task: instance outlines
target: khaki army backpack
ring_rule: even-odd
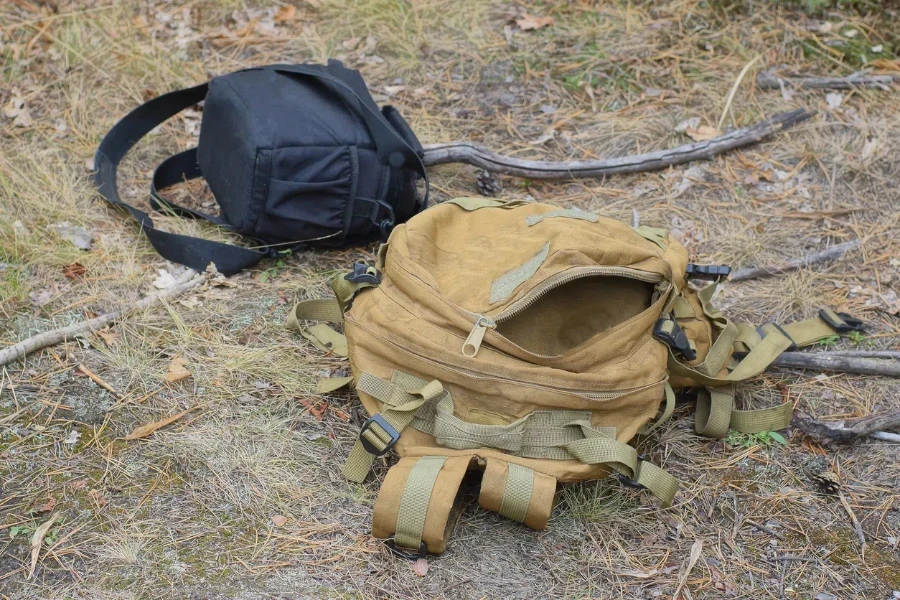
[[[789,426],[793,407],[787,403],[760,410],[734,410],[733,384],[760,373],[783,351],[859,327],[859,321],[826,309],[817,318],[791,324],[756,327],[732,323],[710,304],[717,282],[729,269],[689,264],[686,249],[662,229],[632,226],[587,212],[538,203],[504,202],[482,198],[462,198],[431,207],[394,230],[374,266],[361,264],[332,283],[336,298],[301,301],[288,322],[318,347],[349,356],[353,377],[319,382],[323,393],[352,382],[369,416],[344,466],[345,477],[362,483],[376,458],[392,450],[401,457],[385,476],[373,513],[372,533],[407,558],[444,552],[451,527],[447,523],[463,478],[468,471],[481,471],[479,505],[538,530],[547,526],[558,482],[591,481],[616,472],[627,484],[648,489],[665,507],[672,503],[679,484],[671,475],[643,459],[629,442],[637,435],[650,433],[672,415],[676,389],[699,387],[694,425],[698,434],[719,439],[732,429],[744,432],[772,431]],[[305,320],[342,321],[345,338],[326,324],[303,327]],[[708,280],[703,288],[687,282],[696,277]]]

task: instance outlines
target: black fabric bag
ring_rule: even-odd
[[[393,107],[378,109],[358,71],[345,68],[338,60],[326,65],[270,65],[220,76],[203,85],[167,93],[141,105],[116,124],[103,139],[95,156],[95,184],[106,201],[126,209],[138,221],[155,249],[165,258],[201,271],[212,261],[225,276],[233,274],[282,249],[302,247],[332,247],[366,242],[388,234],[391,228],[420,211],[427,203],[428,187],[421,146],[409,126]],[[162,121],[205,99],[198,147],[172,156],[159,165],[154,174],[150,200],[152,209],[188,218],[201,218],[259,241],[256,250],[157,230],[148,214],[120,200],[116,184],[117,166],[130,148]],[[175,205],[158,194],[161,189],[201,176],[205,178],[221,209],[219,217]],[[417,179],[425,180],[425,197],[418,197]]]

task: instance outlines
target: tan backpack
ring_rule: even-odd
[[[676,388],[700,387],[695,419],[697,434],[721,439],[730,428],[751,433],[788,427],[792,412],[790,403],[754,411],[733,410],[733,383],[761,373],[781,352],[852,329],[859,322],[827,310],[819,318],[781,326],[770,324],[759,328],[731,322],[710,304],[717,282],[696,290],[685,281],[689,275],[715,279],[727,274],[727,268],[689,265],[686,249],[662,229],[631,226],[590,213],[543,204],[463,197],[430,208],[394,230],[374,267],[361,264],[332,283],[337,299],[309,300],[296,305],[289,323],[319,347],[349,355],[353,378],[321,381],[320,391],[328,392],[352,381],[369,415],[343,469],[346,478],[362,483],[375,458],[392,449],[402,457],[386,474],[374,511],[372,533],[407,558],[445,551],[449,532],[448,519],[464,474],[472,469],[483,472],[478,504],[537,530],[546,527],[558,483],[602,478],[615,471],[628,483],[648,489],[667,507],[679,487],[674,477],[642,459],[629,443],[636,435],[650,433],[673,414]],[[343,321],[345,338],[323,323],[307,329],[302,320]]]

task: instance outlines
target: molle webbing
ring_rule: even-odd
[[[488,425],[465,422],[454,415],[452,399],[438,381],[429,382],[401,372],[395,372],[390,383],[366,373],[360,375],[356,388],[383,403],[381,415],[398,433],[411,424],[418,430],[434,435],[440,445],[459,450],[476,450],[483,447],[499,449],[516,456],[554,460],[577,460],[586,464],[604,464],[645,486],[665,505],[671,504],[678,482],[660,470],[648,469],[644,471],[644,481],[640,481],[642,464],[634,448],[617,440],[614,428],[594,427],[590,422],[590,413],[581,411],[536,411],[508,425]],[[345,477],[354,481],[363,481],[375,457],[363,447],[362,441],[358,439],[344,468]],[[390,435],[373,424],[365,429],[363,434],[371,445],[380,451],[391,442]]]

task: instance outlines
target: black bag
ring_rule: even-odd
[[[392,228],[420,211],[427,203],[428,187],[421,146],[409,126],[393,107],[378,109],[358,71],[348,69],[334,59],[326,65],[270,65],[220,76],[203,85],[167,93],[142,105],[118,122],[103,139],[95,156],[95,184],[106,201],[129,210],[156,249],[165,258],[202,272],[211,261],[225,275],[233,274],[282,249],[305,247],[331,247],[360,243],[386,236]],[[132,146],[162,121],[205,99],[198,147],[172,156],[159,165],[154,174],[150,200],[151,208],[189,218],[201,218],[260,241],[259,250],[158,231],[148,214],[120,200],[116,182],[117,165]],[[213,216],[176,205],[159,195],[159,190],[199,176],[204,176],[221,209],[221,216]],[[424,198],[418,196],[417,179],[425,180]]]

